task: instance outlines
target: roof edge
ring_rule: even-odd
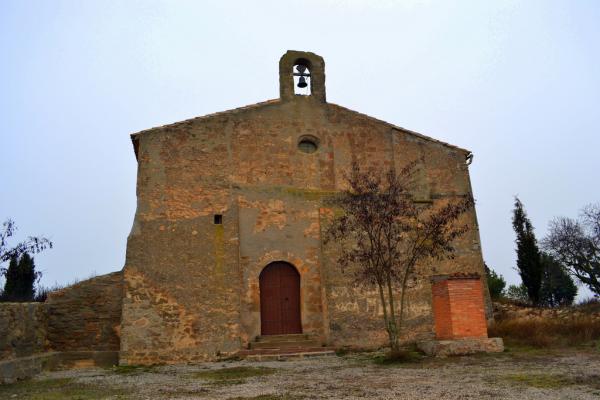
[[[191,122],[214,117],[229,113],[234,113],[249,110],[255,109],[266,106],[281,103],[281,98],[272,99],[239,107],[227,110],[212,113],[183,120],[175,122],[157,126],[149,128],[130,134],[131,138],[133,139],[143,133],[154,130],[164,128],[175,126],[182,124],[190,123]]]
[[[421,139],[445,146],[457,150],[467,153],[467,154],[472,153],[470,150],[445,142],[405,128],[401,127],[380,119],[371,116],[339,105],[334,103],[326,103],[332,106],[337,107],[348,112],[355,114],[370,120],[387,125],[388,126],[393,129],[404,132],[417,137]]]

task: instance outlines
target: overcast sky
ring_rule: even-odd
[[[62,283],[120,269],[124,263],[126,241],[135,213],[136,160],[128,134],[147,128],[278,97],[278,59],[288,49],[312,51],[324,57],[326,64],[327,100],[473,151],[475,158],[470,168],[486,262],[513,283],[520,281],[516,272],[511,213],[515,194],[522,199],[540,238],[545,235],[549,219],[558,215],[575,217],[582,205],[600,201],[600,2],[596,1],[293,1],[23,1],[0,1],[0,191],[0,218],[13,218],[19,226],[19,235],[45,235],[54,241],[55,248],[36,256],[37,267],[44,272],[42,284]]]

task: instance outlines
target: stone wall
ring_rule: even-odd
[[[89,279],[50,294],[45,304],[48,316],[47,327],[47,337],[50,347],[54,351],[118,351],[123,290],[122,281],[122,272],[119,271]]]
[[[11,359],[28,356],[46,351],[48,347],[46,339],[46,327],[47,315],[44,303],[0,303],[0,360],[4,361]]]
[[[510,320],[568,320],[584,318],[589,318],[593,321],[600,321],[600,303],[591,303],[590,305],[550,308],[534,307],[508,303],[493,302],[494,312],[495,321]]]
[[[0,303],[0,383],[7,383],[33,376],[47,369],[114,365],[118,363],[119,337],[123,290],[121,271],[92,278],[50,294],[46,303]]]
[[[381,309],[376,291],[354,289],[350,279],[336,264],[338,246],[324,244],[322,235],[328,218],[334,211],[327,206],[326,199],[345,185],[344,176],[354,159],[366,167],[399,169],[412,160],[422,158],[418,188],[420,199],[437,205],[471,192],[464,151],[416,137],[378,121],[335,105],[300,98],[289,102],[275,102],[145,132],[134,139],[138,149],[138,207],[127,250],[121,362],[129,363],[177,362],[211,358],[243,348],[260,333],[260,310],[258,278],[263,267],[274,261],[284,261],[293,264],[301,275],[301,313],[304,332],[316,335],[322,342],[336,346],[376,347],[386,342]],[[462,219],[472,229],[458,241],[454,259],[423,266],[425,274],[467,272],[484,274],[475,212],[471,212]],[[407,301],[405,340],[434,335],[430,283],[425,279],[412,285]],[[320,138],[320,150],[312,154],[299,153],[295,143],[303,134]],[[222,225],[215,225],[213,216],[223,215]]]

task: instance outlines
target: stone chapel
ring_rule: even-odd
[[[344,175],[353,160],[381,169],[400,168],[411,160],[422,158],[416,192],[419,201],[435,203],[446,198],[472,194],[468,168],[471,152],[326,101],[324,58],[310,52],[288,51],[279,60],[280,98],[146,130],[130,135],[138,164],[136,216],[128,240],[124,270],[119,359],[121,364],[145,364],[205,360],[228,354],[259,353],[278,347],[313,351],[342,347],[373,348],[387,343],[377,294],[355,288],[336,265],[335,248],[323,242],[323,222],[328,210],[323,199],[344,187]],[[470,229],[457,245],[456,257],[436,265],[437,275],[419,282],[410,289],[404,339],[487,337],[486,316],[490,317],[490,300],[483,280],[484,269],[476,216],[474,209],[466,216]],[[466,308],[459,308],[452,298],[454,287],[470,291]],[[432,288],[437,285],[437,293],[447,300],[437,299]]]
[[[437,206],[452,198],[472,195],[469,173],[471,152],[326,101],[324,59],[310,52],[288,51],[279,60],[280,98],[154,128],[131,135],[137,166],[137,207],[127,246],[124,269],[85,280],[50,293],[44,303],[0,303],[0,383],[31,377],[46,369],[98,366],[172,364],[240,357],[263,360],[331,354],[339,348],[375,349],[388,344],[378,292],[353,286],[351,277],[338,266],[339,245],[322,237],[333,212],[329,199],[346,187],[345,176],[354,161],[367,168],[399,170],[411,161],[419,160],[413,200]],[[422,277],[408,288],[401,341],[415,343],[425,354],[442,355],[504,350],[501,338],[487,338],[487,324],[492,321],[491,303],[486,283],[475,208],[459,221],[470,229],[455,242],[455,258],[419,266]]]

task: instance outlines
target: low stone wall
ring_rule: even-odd
[[[593,307],[578,306],[570,307],[546,308],[542,308],[516,305],[516,304],[493,302],[494,315],[495,321],[518,319],[575,319],[585,317],[590,318],[595,321],[600,321],[600,305]]]
[[[47,332],[47,338],[53,351],[118,351],[120,344],[119,338],[123,292],[122,273],[118,271],[113,273],[92,278],[61,290],[50,294],[46,303],[48,317]]]
[[[43,303],[0,303],[0,360],[7,360],[16,358],[29,356],[46,351],[48,347],[46,337],[46,330],[47,316],[45,307]]]
[[[68,352],[48,352],[40,353],[29,356],[0,361],[0,384],[8,383],[12,383],[18,380],[29,378],[38,374],[46,370],[54,370],[93,367],[109,367],[118,364],[118,351],[70,351]]]
[[[466,338],[468,339],[448,340],[434,340],[417,342],[417,347],[426,354],[430,356],[443,357],[472,354],[483,352],[484,353],[495,353],[504,351],[504,346],[502,338]]]
[[[92,278],[50,294],[46,303],[0,303],[0,383],[5,383],[33,376],[45,369],[114,365],[118,363],[119,339],[123,293],[122,272],[113,273]]]

